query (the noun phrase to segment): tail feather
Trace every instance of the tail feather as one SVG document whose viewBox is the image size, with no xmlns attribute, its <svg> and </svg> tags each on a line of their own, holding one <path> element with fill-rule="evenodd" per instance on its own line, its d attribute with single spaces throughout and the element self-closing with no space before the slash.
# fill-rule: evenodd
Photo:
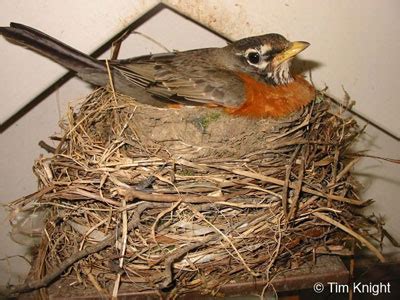
<svg viewBox="0 0 400 300">
<path fill-rule="evenodd" d="M 16 23 L 10 23 L 10 27 L 0 27 L 0 34 L 10 41 L 16 44 L 21 45 L 42 55 L 49 58 L 67 68 L 78 73 L 82 77 L 86 77 L 85 73 L 93 72 L 95 69 L 99 73 L 105 73 L 106 69 L 105 64 L 71 47 L 40 31 L 25 25 Z M 97 80 L 94 77 L 93 84 L 98 84 Z"/>
</svg>

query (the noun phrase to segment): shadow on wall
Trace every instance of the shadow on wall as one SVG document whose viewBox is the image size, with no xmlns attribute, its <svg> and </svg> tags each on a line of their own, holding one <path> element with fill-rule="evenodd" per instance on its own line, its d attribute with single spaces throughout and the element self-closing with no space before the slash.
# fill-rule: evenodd
<svg viewBox="0 0 400 300">
<path fill-rule="evenodd" d="M 295 57 L 292 62 L 291 70 L 292 70 L 293 75 L 303 74 L 305 75 L 312 74 L 312 71 L 319 68 L 323 66 L 324 65 L 320 62 L 312 60 L 305 60 Z"/>
</svg>

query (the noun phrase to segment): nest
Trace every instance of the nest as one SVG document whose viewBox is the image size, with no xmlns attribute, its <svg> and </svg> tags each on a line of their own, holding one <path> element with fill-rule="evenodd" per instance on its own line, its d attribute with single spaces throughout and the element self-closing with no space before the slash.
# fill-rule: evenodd
<svg viewBox="0 0 400 300">
<path fill-rule="evenodd" d="M 139 105 L 131 98 L 100 89 L 87 97 L 78 109 L 71 109 L 61 126 L 64 133 L 53 154 L 42 157 L 35 162 L 34 172 L 39 180 L 38 192 L 18 200 L 10 206 L 16 211 L 41 210 L 46 212 L 44 232 L 31 275 L 37 280 L 17 291 L 26 291 L 45 286 L 63 275 L 59 282 L 67 282 L 76 289 L 116 295 L 118 291 L 142 292 L 150 290 L 169 291 L 175 294 L 196 291 L 215 294 L 223 284 L 255 280 L 270 280 L 280 272 L 295 269 L 317 254 L 350 255 L 353 242 L 366 247 L 383 260 L 382 256 L 372 243 L 371 222 L 358 213 L 356 208 L 370 204 L 357 196 L 358 185 L 351 175 L 351 169 L 360 158 L 350 153 L 349 148 L 361 131 L 354 120 L 344 116 L 339 108 L 333 109 L 322 92 L 315 101 L 302 111 L 280 120 L 259 120 L 228 116 L 217 109 L 194 107 L 168 110 Z"/>
</svg>

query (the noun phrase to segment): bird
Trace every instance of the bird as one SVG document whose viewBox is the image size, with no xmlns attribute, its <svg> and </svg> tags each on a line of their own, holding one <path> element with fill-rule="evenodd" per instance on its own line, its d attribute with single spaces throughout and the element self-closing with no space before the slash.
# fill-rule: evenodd
<svg viewBox="0 0 400 300">
<path fill-rule="evenodd" d="M 253 118 L 282 118 L 300 109 L 315 99 L 316 92 L 313 86 L 300 75 L 292 75 L 290 69 L 293 58 L 309 46 L 308 42 L 300 41 L 290 42 L 283 35 L 271 33 L 239 39 L 223 47 L 206 48 L 146 55 L 124 59 L 108 60 L 99 60 L 81 52 L 34 28 L 18 23 L 10 23 L 9 27 L 0 27 L 0 33 L 9 41 L 38 53 L 73 71 L 83 80 L 96 86 L 105 86 L 110 83 L 110 77 L 117 92 L 133 97 L 139 102 L 158 107 L 176 108 L 186 105 L 199 105 L 209 107 L 220 107 L 228 114 Z"/>
</svg>

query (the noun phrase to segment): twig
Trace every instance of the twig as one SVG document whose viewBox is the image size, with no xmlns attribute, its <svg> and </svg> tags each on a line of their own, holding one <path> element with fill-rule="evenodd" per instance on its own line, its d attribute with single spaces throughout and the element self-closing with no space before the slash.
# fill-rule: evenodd
<svg viewBox="0 0 400 300">
<path fill-rule="evenodd" d="M 287 215 L 288 211 L 287 202 L 288 194 L 288 190 L 290 181 L 290 177 L 292 169 L 293 163 L 294 163 L 298 153 L 300 149 L 300 145 L 298 145 L 292 155 L 289 161 L 286 166 L 286 172 L 285 177 L 282 194 L 282 207 L 285 215 Z"/>
<path fill-rule="evenodd" d="M 381 262 L 385 262 L 385 259 L 378 249 L 374 246 L 367 240 L 359 234 L 354 231 L 351 229 L 338 222 L 326 215 L 319 212 L 313 212 L 314 215 L 323 220 L 335 226 L 349 234 L 355 238 L 359 241 L 378 257 Z"/>
<path fill-rule="evenodd" d="M 388 158 L 372 155 L 364 154 L 354 153 L 350 155 L 352 156 L 363 157 L 365 157 L 372 158 L 380 160 L 382 160 L 397 164 L 400 164 L 400 159 Z"/>
<path fill-rule="evenodd" d="M 164 289 L 170 287 L 170 286 L 173 281 L 173 263 L 191 251 L 202 246 L 209 242 L 215 238 L 215 236 L 211 236 L 206 238 L 202 241 L 194 243 L 192 243 L 184 247 L 174 251 L 173 253 L 166 258 L 165 263 L 165 271 L 166 277 L 163 282 L 159 286 L 160 289 Z"/>
<path fill-rule="evenodd" d="M 39 142 L 38 145 L 49 153 L 53 153 L 53 155 L 56 151 L 56 148 L 53 147 L 49 145 L 45 142 L 43 140 Z"/>
<path fill-rule="evenodd" d="M 157 215 L 156 219 L 151 227 L 151 235 L 155 243 L 157 244 L 156 236 L 155 233 L 157 225 L 160 219 L 166 214 L 176 209 L 181 203 L 182 202 L 178 201 L 166 209 L 162 211 Z"/>
<path fill-rule="evenodd" d="M 296 184 L 295 193 L 293 197 L 290 209 L 288 214 L 287 219 L 289 221 L 294 217 L 297 207 L 300 194 L 302 187 L 303 182 L 304 174 L 305 163 L 303 159 L 301 159 L 300 167 L 299 172 L 298 179 Z"/>
<path fill-rule="evenodd" d="M 122 203 L 121 208 L 123 209 L 121 213 L 122 215 L 122 240 L 120 254 L 119 268 L 123 270 L 124 258 L 125 254 L 127 245 L 127 237 L 128 231 L 127 210 L 123 208 L 126 208 L 126 203 L 125 199 L 120 200 Z M 121 272 L 118 272 L 117 277 L 115 281 L 112 297 L 115 299 L 117 298 L 121 277 Z"/>
<path fill-rule="evenodd" d="M 331 196 L 334 195 L 335 189 L 335 185 L 337 182 L 337 171 L 339 159 L 339 157 L 340 152 L 337 145 L 336 148 L 334 152 L 334 157 L 332 165 L 332 170 L 331 179 L 329 185 L 329 194 L 327 206 L 330 207 L 332 206 L 332 201 Z"/>
<path fill-rule="evenodd" d="M 136 199 L 152 202 L 172 202 L 193 203 L 197 203 L 218 202 L 225 201 L 230 199 L 229 195 L 216 197 L 210 196 L 206 196 L 184 195 L 180 194 L 178 195 L 160 194 L 148 193 L 136 190 L 137 189 L 128 189 L 118 188 L 117 190 L 120 195 L 126 197 L 127 201 L 132 201 Z"/>
<path fill-rule="evenodd" d="M 116 92 L 114 88 L 114 84 L 112 74 L 111 69 L 109 65 L 109 60 L 107 59 L 105 60 L 108 74 L 109 79 L 109 83 L 112 91 L 113 97 L 115 102 L 117 103 Z"/>
<path fill-rule="evenodd" d="M 345 166 L 339 173 L 336 177 L 336 182 L 339 182 L 345 175 L 349 173 L 351 168 L 361 159 L 359 157 L 354 159 Z"/>
</svg>

